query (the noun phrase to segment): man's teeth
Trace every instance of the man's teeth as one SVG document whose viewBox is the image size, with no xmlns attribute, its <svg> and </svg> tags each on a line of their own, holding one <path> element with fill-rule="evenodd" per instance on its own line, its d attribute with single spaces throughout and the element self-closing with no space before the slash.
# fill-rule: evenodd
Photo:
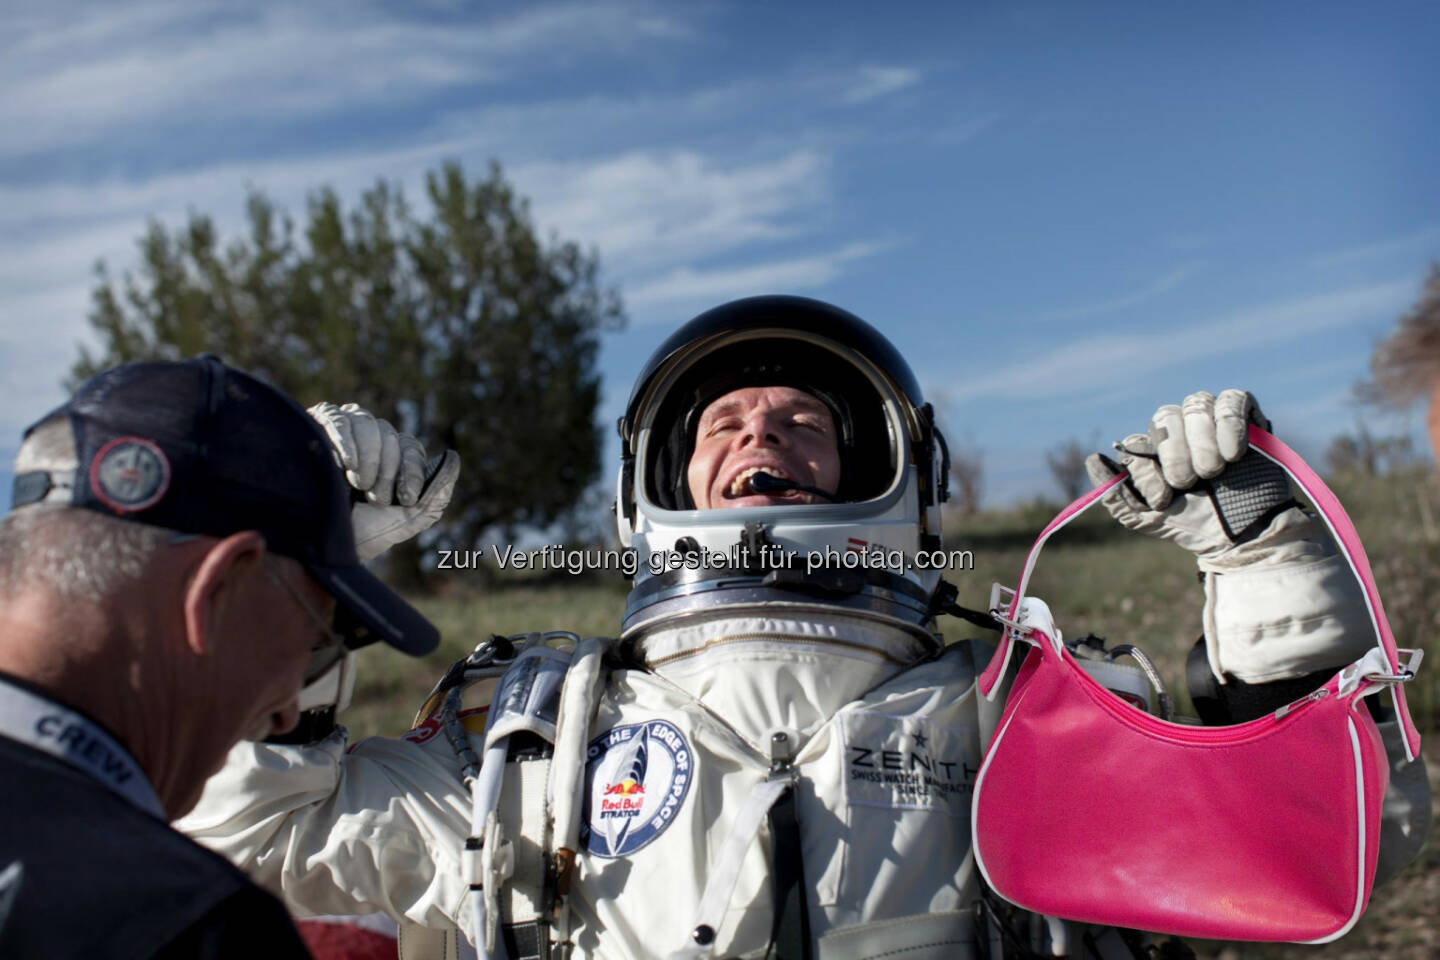
<svg viewBox="0 0 1440 960">
<path fill-rule="evenodd" d="M 752 478 L 758 473 L 762 472 L 774 477 L 785 480 L 794 480 L 787 473 L 772 467 L 755 467 L 744 470 L 733 479 L 728 494 L 733 497 L 755 492 L 751 484 Z"/>
</svg>

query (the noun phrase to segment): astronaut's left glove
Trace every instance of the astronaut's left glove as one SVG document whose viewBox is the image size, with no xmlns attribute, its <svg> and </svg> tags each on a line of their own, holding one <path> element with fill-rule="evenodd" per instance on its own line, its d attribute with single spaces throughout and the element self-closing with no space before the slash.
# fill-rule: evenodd
<svg viewBox="0 0 1440 960">
<path fill-rule="evenodd" d="M 1099 486 L 1125 467 L 1131 476 L 1104 499 L 1105 506 L 1125 527 L 1173 541 L 1195 554 L 1205 583 L 1204 631 L 1211 670 L 1222 684 L 1230 676 L 1248 683 L 1266 683 L 1342 666 L 1362 654 L 1375 640 L 1358 583 L 1321 522 L 1298 506 L 1282 469 L 1248 446 L 1248 424 L 1271 427 L 1252 395 L 1243 390 L 1226 390 L 1217 398 L 1204 391 L 1190 395 L 1182 404 L 1159 407 L 1146 434 L 1132 434 L 1119 444 L 1119 464 L 1097 453 L 1085 461 L 1092 482 Z"/>
</svg>

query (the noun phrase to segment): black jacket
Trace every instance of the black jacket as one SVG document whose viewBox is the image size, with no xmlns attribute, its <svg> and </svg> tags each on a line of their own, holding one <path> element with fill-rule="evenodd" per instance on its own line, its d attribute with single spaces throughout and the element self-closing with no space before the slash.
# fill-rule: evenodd
<svg viewBox="0 0 1440 960">
<path fill-rule="evenodd" d="M 310 957 L 281 903 L 255 886 L 233 866 L 65 762 L 0 735 L 0 956 L 8 960 L 181 960 L 223 960 L 229 958 L 284 960 Z"/>
</svg>

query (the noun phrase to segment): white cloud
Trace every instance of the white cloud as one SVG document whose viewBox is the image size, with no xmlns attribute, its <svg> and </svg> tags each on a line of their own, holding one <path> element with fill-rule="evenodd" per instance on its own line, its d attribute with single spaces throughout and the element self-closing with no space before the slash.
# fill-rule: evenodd
<svg viewBox="0 0 1440 960">
<path fill-rule="evenodd" d="M 483 139 L 431 141 L 392 149 L 318 153 L 304 157 L 252 162 L 228 162 L 140 179 L 109 178 L 89 183 L 62 182 L 0 188 L 0 233 L 27 231 L 27 241 L 33 240 L 35 230 L 47 235 L 88 228 L 111 219 L 142 223 L 145 216 L 168 218 L 190 209 L 215 214 L 223 225 L 226 211 L 240 211 L 247 185 L 253 185 L 298 215 L 307 193 L 325 185 L 331 186 L 348 199 L 380 178 L 395 178 L 412 186 L 419 183 L 420 172 L 447 157 L 483 154 L 487 148 Z"/>
<path fill-rule="evenodd" d="M 868 66 L 861 68 L 860 74 L 844 94 L 842 99 L 847 103 L 865 103 L 918 84 L 921 79 L 921 73 L 916 69 L 904 67 L 884 67 Z"/>
<path fill-rule="evenodd" d="M 1433 252 L 1440 239 L 1440 225 L 1434 225 L 1396 237 L 1327 253 L 1310 259 L 1310 266 L 1317 268 L 1327 268 L 1352 263 L 1379 260 L 1397 255 L 1413 253 L 1422 250 Z"/>
<path fill-rule="evenodd" d="M 937 120 L 929 133 L 929 140 L 934 144 L 952 147 L 969 142 L 983 132 L 1003 119 L 1003 114 L 995 110 L 976 109 L 968 111 L 956 111 L 949 119 Z"/>
<path fill-rule="evenodd" d="M 878 243 L 857 243 L 832 251 L 815 255 L 753 264 L 731 268 L 697 269 L 687 266 L 680 267 L 663 276 L 633 288 L 627 294 L 627 303 L 643 308 L 661 302 L 715 301 L 752 293 L 792 291 L 822 286 L 839 276 L 844 263 L 870 256 L 891 245 Z"/>
<path fill-rule="evenodd" d="M 637 33 L 643 37 L 665 39 L 687 39 L 692 38 L 696 35 L 694 30 L 687 25 L 665 17 L 650 15 L 637 18 L 633 25 Z"/>
<path fill-rule="evenodd" d="M 694 87 L 657 86 L 643 91 L 629 91 L 619 95 L 595 89 L 561 98 L 522 98 L 487 100 L 471 105 L 441 109 L 434 115 L 435 136 L 468 138 L 481 133 L 506 145 L 503 154 L 513 163 L 517 158 L 566 156 L 603 151 L 610 145 L 624 143 L 631 149 L 653 149 L 658 141 L 670 149 L 687 142 L 706 142 L 738 125 L 753 133 L 761 105 L 768 111 L 785 102 L 795 109 L 806 108 L 814 101 L 794 84 L 751 75 L 739 80 Z M 785 140 L 794 146 L 793 129 L 785 128 Z"/>
<path fill-rule="evenodd" d="M 1036 319 L 1049 320 L 1068 320 L 1095 316 L 1120 310 L 1148 301 L 1180 285 L 1198 270 L 1198 264 L 1188 264 L 1170 271 L 1148 284 L 1136 290 L 1098 302 L 1045 313 Z"/>
<path fill-rule="evenodd" d="M 820 210 L 831 192 L 828 156 L 807 149 L 749 162 L 708 156 L 689 150 L 633 152 L 581 161 L 520 164 L 505 170 L 521 194 L 529 197 L 540 228 L 600 249 L 607 273 L 649 272 L 684 260 L 723 254 L 753 242 L 787 238 L 809 229 L 806 216 Z M 299 218 L 306 194 L 328 184 L 349 202 L 380 177 L 399 180 L 416 203 L 420 200 L 423 172 L 450 157 L 464 160 L 474 176 L 492 145 L 480 138 L 439 141 L 391 150 L 333 153 L 254 164 L 231 163 L 136 181 L 112 179 L 89 185 L 65 184 L 0 188 L 0 239 L 0 281 L 34 279 L 33 269 L 74 276 L 77 263 L 86 270 L 97 257 L 123 260 L 149 216 L 174 224 L 191 209 L 213 215 L 223 232 L 239 230 L 246 185 L 253 185 Z"/>
<path fill-rule="evenodd" d="M 576 98 L 522 102 L 507 84 L 656 44 L 696 39 L 688 22 L 647 0 L 547 4 L 455 27 L 469 8 L 433 3 L 400 17 L 373 3 L 233 5 L 213 0 L 149 0 L 119 8 L 90 4 L 37 5 L 26 14 L 0 13 L 0 79 L 8 93 L 0 104 L 0 158 L 32 155 L 94 143 L 97 163 L 165 158 L 167 133 L 194 123 L 239 121 L 267 131 L 283 121 L 400 104 L 413 109 L 422 129 L 402 141 L 380 132 L 370 144 L 282 157 L 274 148 L 247 162 L 222 145 L 195 152 L 220 159 L 176 171 L 82 179 L 0 183 L 0 411 L 0 440 L 61 399 L 59 381 L 91 334 L 86 323 L 95 260 L 105 259 L 116 277 L 136 264 L 136 242 L 150 217 L 176 229 L 192 210 L 213 216 L 223 242 L 243 231 L 245 187 L 253 184 L 303 224 L 306 193 L 328 184 L 349 204 L 379 177 L 399 181 L 413 206 L 424 207 L 422 174 L 445 159 L 459 159 L 477 176 L 489 156 L 507 157 L 506 174 L 531 204 L 541 231 L 600 249 L 606 281 L 620 282 L 629 302 L 645 307 L 688 295 L 712 299 L 758 289 L 803 289 L 826 283 L 849 262 L 878 250 L 875 243 L 813 251 L 833 193 L 830 150 L 786 133 L 768 144 L 754 136 L 711 153 L 712 132 L 746 120 L 758 101 L 786 96 L 794 109 L 838 95 L 834 74 L 744 79 L 696 89 L 659 90 L 641 98 L 588 93 Z M 916 70 L 872 68 L 850 90 L 876 97 L 919 81 Z M 499 94 L 467 111 L 437 112 L 444 91 L 476 84 Z M 791 256 L 756 265 L 753 247 L 781 241 Z M 98 149 L 125 135 L 154 142 L 140 149 Z M 656 115 L 673 121 L 657 136 Z M 317 140 L 306 135 L 295 144 L 308 150 Z"/>
<path fill-rule="evenodd" d="M 10 446 L 17 442 L 22 429 L 66 399 L 60 383 L 77 357 L 75 332 L 83 323 L 86 297 L 83 291 L 62 290 L 5 303 L 0 319 L 0 355 L 4 358 L 0 370 L 0 444 Z M 25 321 L 24 329 L 14 329 L 11 322 L 17 319 Z M 8 467 L 8 460 L 0 459 L 0 467 Z"/>
<path fill-rule="evenodd" d="M 357 4 L 223 6 L 214 4 L 151 3 L 111 13 L 104 8 L 65 9 L 23 20 L 9 42 L 0 41 L 1 123 L 8 133 L 0 143 L 0 154 L 18 155 L 90 142 L 109 132 L 152 123 L 178 129 L 195 120 L 266 121 L 404 103 L 447 89 L 532 72 L 566 57 L 613 57 L 643 41 L 682 35 L 684 29 L 625 0 L 602 3 L 567 3 L 528 7 L 521 12 L 478 24 L 396 19 L 375 8 Z"/>
<path fill-rule="evenodd" d="M 806 150 L 750 163 L 709 157 L 688 150 L 663 153 L 632 153 L 586 161 L 518 165 L 506 173 L 529 198 L 541 229 L 600 248 L 606 265 L 621 264 L 626 270 L 650 271 L 687 259 L 728 253 L 748 243 L 790 237 L 804 229 L 805 214 L 819 209 L 829 194 L 828 157 Z M 0 187 L 0 292 L 21 290 L 87 275 L 91 264 L 103 256 L 123 266 L 149 216 L 176 225 L 190 209 L 213 215 L 225 235 L 239 229 L 246 184 L 253 184 L 297 217 L 303 216 L 304 195 L 321 185 L 332 185 L 347 202 L 380 177 L 398 179 L 417 201 L 423 172 L 448 157 L 469 158 L 472 175 L 479 172 L 476 154 L 487 152 L 481 140 L 437 142 L 387 151 L 322 154 L 295 160 L 250 164 L 233 163 L 135 181 L 113 179 L 90 185 L 58 184 L 22 188 Z"/>
<path fill-rule="evenodd" d="M 247 182 L 260 188 L 303 223 L 305 193 L 322 184 L 331 184 L 348 204 L 379 175 L 399 180 L 418 205 L 423 171 L 447 157 L 461 157 L 476 175 L 488 144 L 473 139 L 436 141 L 387 151 L 332 153 L 260 164 L 233 163 L 134 181 L 114 179 L 91 185 L 56 184 L 25 188 L 0 187 L 0 412 L 0 438 L 8 436 L 62 399 L 58 382 L 75 358 L 76 343 L 92 339 L 86 321 L 94 262 L 103 257 L 117 277 L 136 262 L 135 242 L 151 216 L 173 229 L 183 223 L 188 209 L 214 216 L 222 241 L 235 236 L 244 227 L 243 204 Z M 666 152 L 633 152 L 586 161 L 517 165 L 507 172 L 522 193 L 530 196 L 539 228 L 600 249 L 605 279 L 624 281 L 628 301 L 644 304 L 665 300 L 665 285 L 689 280 L 691 292 L 812 287 L 837 274 L 840 264 L 872 252 L 871 246 L 857 246 L 740 271 L 699 270 L 679 265 L 738 254 L 751 245 L 809 233 L 830 192 L 828 156 L 805 150 L 746 162 L 679 150 Z"/>
<path fill-rule="evenodd" d="M 183 223 L 188 209 L 212 215 L 224 241 L 242 229 L 246 182 L 262 187 L 276 203 L 301 219 L 305 192 L 328 182 L 349 202 L 380 175 L 414 181 L 425 165 L 463 145 L 441 143 L 384 152 L 322 155 L 295 161 L 252 165 L 230 164 L 136 181 L 110 180 L 92 185 L 57 184 L 26 188 L 0 187 L 0 438 L 16 435 L 20 428 L 63 399 L 58 384 L 76 358 L 77 343 L 95 343 L 87 322 L 95 261 L 105 259 L 116 278 L 136 264 L 136 243 L 150 217 L 157 218 L 172 229 Z"/>
<path fill-rule="evenodd" d="M 1199 358 L 1255 348 L 1373 318 L 1378 314 L 1396 311 L 1413 294 L 1414 280 L 1406 279 L 1276 303 L 1159 332 L 1149 330 L 1132 335 L 1112 334 L 1083 338 L 969 380 L 952 388 L 953 399 L 1023 391 L 1030 397 L 1078 394 L 1090 391 L 1097 370 L 1144 369 L 1153 372 L 1184 365 Z"/>
<path fill-rule="evenodd" d="M 636 152 L 592 162 L 530 164 L 514 167 L 510 173 L 523 192 L 531 196 L 537 221 L 599 247 L 607 267 L 632 276 L 671 263 L 729 252 L 749 243 L 789 237 L 802 229 L 802 214 L 818 207 L 829 195 L 828 158 L 803 149 L 775 159 L 749 163 L 728 162 L 683 150 L 663 153 Z"/>
</svg>

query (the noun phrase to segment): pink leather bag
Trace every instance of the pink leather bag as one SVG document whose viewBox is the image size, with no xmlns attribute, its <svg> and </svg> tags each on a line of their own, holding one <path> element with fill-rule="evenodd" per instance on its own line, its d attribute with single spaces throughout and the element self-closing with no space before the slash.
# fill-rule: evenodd
<svg viewBox="0 0 1440 960">
<path fill-rule="evenodd" d="M 1376 647 L 1310 695 L 1257 720 L 1229 727 L 1198 727 L 1165 722 L 1126 703 L 1095 682 L 1059 643 L 1044 604 L 1026 603 L 1024 593 L 1039 551 L 1051 534 L 1107 493 L 1123 476 L 1079 498 L 1044 529 L 1028 555 L 1000 646 L 979 680 L 981 694 L 994 698 L 1016 639 L 1034 646 L 1017 676 L 976 781 L 973 799 L 974 851 L 984 879 L 1001 897 L 1027 910 L 1073 920 L 1202 938 L 1326 942 L 1347 933 L 1366 907 L 1376 864 L 1381 803 L 1389 778 L 1381 737 L 1361 698 L 1389 685 L 1402 726 L 1407 756 L 1417 755 L 1421 740 L 1408 712 L 1401 681 L 1413 676 L 1419 652 L 1402 665 L 1361 543 L 1337 499 L 1292 450 L 1258 427 L 1250 427 L 1250 444 L 1286 469 L 1313 501 L 1361 582 L 1378 639 Z"/>
</svg>

